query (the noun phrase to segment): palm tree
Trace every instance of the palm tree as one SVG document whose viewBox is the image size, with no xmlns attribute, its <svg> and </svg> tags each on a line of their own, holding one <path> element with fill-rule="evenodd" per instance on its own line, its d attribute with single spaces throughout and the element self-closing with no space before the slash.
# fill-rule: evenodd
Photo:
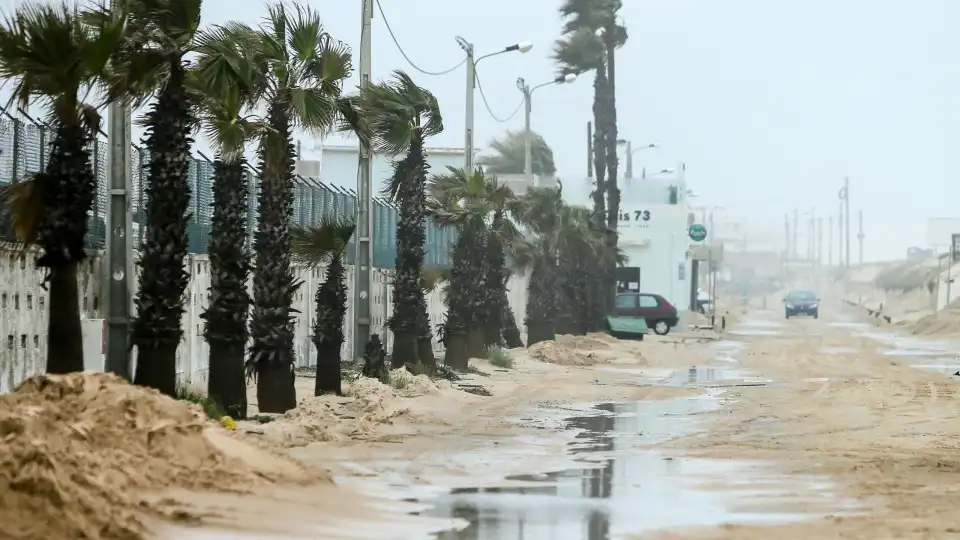
<svg viewBox="0 0 960 540">
<path fill-rule="evenodd" d="M 450 277 L 445 297 L 447 309 L 443 335 L 446 348 L 445 364 L 455 369 L 466 370 L 469 358 L 482 355 L 491 329 L 489 320 L 492 314 L 499 321 L 500 292 L 503 286 L 501 275 L 503 270 L 490 269 L 489 241 L 493 235 L 486 220 L 495 211 L 490 186 L 481 168 L 469 174 L 463 169 L 448 166 L 448 172 L 432 178 L 428 188 L 430 196 L 428 207 L 434 222 L 443 227 L 453 227 L 456 233 Z M 496 343 L 500 341 L 500 329 L 498 325 L 496 332 Z M 486 282 L 492 276 L 495 282 Z M 496 262 L 502 266 L 502 259 Z"/>
<path fill-rule="evenodd" d="M 292 273 L 290 224 L 293 210 L 293 172 L 295 152 L 291 136 L 293 128 L 301 128 L 322 134 L 340 126 L 344 120 L 356 121 L 352 102 L 342 97 L 342 85 L 351 72 L 351 55 L 348 47 L 324 31 L 318 12 L 300 4 L 294 4 L 293 8 L 278 4 L 269 7 L 267 21 L 257 30 L 244 29 L 240 23 L 233 23 L 231 34 L 254 53 L 255 73 L 254 88 L 257 101 L 266 105 L 268 129 L 260 139 L 258 155 L 261 182 L 258 227 L 254 238 L 255 266 L 253 284 L 253 306 L 250 330 L 252 341 L 247 367 L 249 373 L 256 373 L 258 408 L 265 412 L 283 412 L 296 406 L 293 366 L 294 319 L 291 306 L 299 284 Z"/>
<path fill-rule="evenodd" d="M 517 327 L 514 320 L 510 329 L 511 337 L 507 340 L 504 332 L 508 330 L 508 322 L 513 319 L 512 310 L 507 297 L 509 274 L 506 263 L 506 247 L 518 240 L 520 234 L 515 225 L 508 217 L 509 208 L 515 204 L 516 198 L 512 190 L 490 174 L 485 181 L 485 196 L 492 206 L 493 210 L 486 238 L 486 258 L 482 304 L 482 312 L 485 316 L 484 333 L 484 342 L 486 346 L 501 345 L 506 341 L 514 346 L 522 346 L 522 342 L 518 345 L 519 333 L 513 338 L 512 331 Z"/>
<path fill-rule="evenodd" d="M 113 96 L 139 103 L 150 97 L 156 96 L 144 118 L 148 154 L 147 183 L 146 231 L 137 263 L 140 270 L 140 281 L 135 300 L 137 314 L 133 323 L 131 341 L 138 351 L 135 384 L 152 387 L 172 397 L 176 395 L 176 352 L 182 337 L 183 296 L 190 276 L 183 264 L 188 252 L 187 222 L 190 199 L 189 168 L 191 137 L 196 122 L 188 89 L 184 56 L 193 49 L 193 39 L 199 28 L 201 0 L 133 0 L 116 13 L 111 14 L 101 9 L 86 12 L 89 19 L 125 18 L 127 23 L 126 40 L 114 53 L 107 82 Z"/>
<path fill-rule="evenodd" d="M 125 23 L 119 18 L 104 19 L 98 24 L 85 24 L 73 8 L 65 4 L 51 5 L 38 3 L 22 5 L 0 25 L 0 78 L 12 81 L 12 101 L 23 107 L 38 99 L 46 106 L 53 132 L 48 159 L 42 170 L 30 179 L 4 188 L 0 196 L 10 209 L 14 228 L 23 247 L 36 244 L 42 251 L 35 264 L 45 269 L 49 298 L 47 373 L 67 373 L 84 370 L 77 275 L 79 264 L 86 256 L 84 241 L 95 192 L 95 178 L 90 158 L 89 144 L 99 128 L 101 118 L 96 108 L 85 102 L 91 87 L 104 73 L 111 54 L 123 40 Z"/>
<path fill-rule="evenodd" d="M 316 312 L 312 338 L 317 351 L 315 395 L 319 396 L 327 393 L 342 394 L 341 379 L 341 350 L 345 339 L 344 330 L 344 320 L 347 309 L 347 292 L 344 259 L 349 241 L 355 229 L 355 223 L 351 220 L 336 220 L 324 219 L 319 224 L 311 226 L 297 226 L 292 229 L 293 252 L 300 261 L 310 266 L 327 265 L 325 279 L 315 294 Z"/>
<path fill-rule="evenodd" d="M 543 341 L 555 339 L 555 320 L 557 312 L 557 251 L 561 212 L 563 208 L 562 186 L 555 188 L 531 188 L 516 202 L 514 212 L 520 222 L 528 228 L 532 235 L 526 239 L 514 243 L 511 256 L 514 266 L 518 269 L 530 269 L 526 323 L 528 336 L 528 346 Z"/>
<path fill-rule="evenodd" d="M 617 154 L 618 136 L 615 89 L 615 51 L 627 41 L 627 31 L 618 21 L 617 15 L 622 6 L 622 0 L 565 0 L 559 10 L 565 20 L 563 31 L 569 38 L 557 50 L 560 63 L 568 68 L 577 66 L 576 62 L 586 60 L 586 64 L 581 63 L 579 67 L 587 67 L 596 70 L 594 111 L 598 134 L 594 138 L 594 152 L 599 189 L 603 165 L 606 167 L 605 182 L 600 193 L 594 193 L 595 207 L 594 220 L 598 230 L 603 230 L 603 215 L 597 202 L 602 202 L 602 192 L 606 192 L 606 227 L 605 240 L 610 250 L 615 252 L 617 241 L 616 230 L 618 222 L 620 205 L 620 191 L 618 187 L 618 161 Z M 608 309 L 612 308 L 615 288 L 615 270 L 612 266 L 608 271 L 606 300 Z"/>
<path fill-rule="evenodd" d="M 594 120 L 594 129 L 592 147 L 596 184 L 591 196 L 594 206 L 592 219 L 597 229 L 605 227 L 606 216 L 604 196 L 606 186 L 605 182 L 606 172 L 606 140 L 607 142 L 605 115 L 606 93 L 608 89 L 604 46 L 592 30 L 582 28 L 566 32 L 565 36 L 557 41 L 554 46 L 553 57 L 558 64 L 562 73 L 577 73 L 595 71 L 593 108 Z"/>
<path fill-rule="evenodd" d="M 525 165 L 525 131 L 507 131 L 502 137 L 491 141 L 489 146 L 494 153 L 483 156 L 478 160 L 487 174 L 523 174 Z M 537 175 L 554 176 L 556 172 L 554 157 L 552 150 L 541 135 L 531 132 L 532 141 L 531 152 L 533 173 Z"/>
<path fill-rule="evenodd" d="M 394 163 L 394 171 L 384 191 L 398 206 L 396 274 L 393 289 L 393 312 L 389 325 L 394 334 L 393 365 L 416 364 L 432 360 L 432 348 L 421 346 L 425 336 L 431 336 L 426 310 L 425 294 L 421 284 L 424 256 L 426 209 L 425 185 L 429 168 L 424 148 L 424 139 L 443 131 L 443 125 L 438 103 L 432 93 L 420 87 L 403 71 L 395 71 L 391 80 L 379 83 L 369 83 L 361 87 L 356 110 L 364 116 L 363 130 L 370 134 L 373 151 L 390 156 L 405 156 Z"/>
<path fill-rule="evenodd" d="M 252 63 L 232 61 L 249 54 L 249 50 L 237 46 L 237 41 L 229 38 L 225 28 L 215 28 L 199 36 L 199 57 L 189 79 L 194 92 L 204 98 L 196 100 L 199 105 L 198 116 L 205 135 L 218 150 L 214 164 L 213 211 L 209 250 L 211 284 L 208 308 L 200 316 L 205 320 L 204 335 L 209 347 L 208 396 L 234 418 L 246 418 L 247 405 L 244 363 L 248 336 L 247 324 L 251 301 L 247 286 L 251 266 L 250 255 L 247 248 L 248 178 L 247 162 L 243 153 L 247 141 L 262 134 L 264 127 L 261 121 L 241 115 L 251 100 L 251 72 L 234 71 Z"/>
</svg>

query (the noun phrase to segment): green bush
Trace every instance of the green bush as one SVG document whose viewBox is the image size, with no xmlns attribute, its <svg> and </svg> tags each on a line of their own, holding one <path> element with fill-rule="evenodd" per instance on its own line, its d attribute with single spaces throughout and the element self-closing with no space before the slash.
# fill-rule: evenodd
<svg viewBox="0 0 960 540">
<path fill-rule="evenodd" d="M 177 391 L 178 399 L 196 404 L 200 406 L 208 418 L 218 421 L 223 417 L 228 415 L 217 403 L 202 393 L 192 390 L 186 387 L 180 386 Z"/>
<path fill-rule="evenodd" d="M 514 360 L 508 351 L 501 347 L 496 345 L 487 346 L 486 352 L 486 356 L 492 365 L 502 368 L 509 369 L 514 366 Z"/>
</svg>

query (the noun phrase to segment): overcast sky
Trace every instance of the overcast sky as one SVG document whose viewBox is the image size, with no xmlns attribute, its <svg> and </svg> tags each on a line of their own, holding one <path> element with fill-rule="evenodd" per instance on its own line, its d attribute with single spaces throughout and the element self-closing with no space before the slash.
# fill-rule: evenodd
<svg viewBox="0 0 960 540">
<path fill-rule="evenodd" d="M 631 38 L 618 57 L 618 115 L 621 136 L 640 144 L 656 141 L 662 148 L 638 153 L 636 169 L 659 170 L 685 161 L 688 182 L 701 196 L 699 203 L 725 206 L 730 218 L 746 218 L 772 232 L 783 231 L 783 214 L 797 207 L 824 215 L 837 214 L 837 192 L 846 174 L 851 178 L 852 211 L 864 210 L 867 260 L 902 257 L 907 246 L 925 244 L 926 217 L 960 215 L 957 152 L 960 118 L 960 80 L 954 60 L 960 50 L 960 33 L 950 31 L 960 17 L 960 2 L 953 0 L 809 0 L 802 2 L 755 0 L 626 0 L 622 15 Z M 423 68 L 437 72 L 459 63 L 463 54 L 453 38 L 458 34 L 475 43 L 478 56 L 527 39 L 536 45 L 531 52 L 505 54 L 482 61 L 477 70 L 495 115 L 508 116 L 522 99 L 515 82 L 520 75 L 533 84 L 550 80 L 556 71 L 549 54 L 559 31 L 558 0 L 379 0 L 406 54 Z M 543 88 L 534 95 L 533 125 L 554 149 L 560 175 L 567 182 L 581 181 L 585 173 L 585 125 L 591 118 L 592 78 L 584 75 L 576 84 Z M 463 146 L 465 72 L 462 68 L 440 78 L 419 74 L 403 60 L 378 13 L 373 25 L 373 70 L 378 80 L 397 68 L 407 70 L 439 97 L 447 130 L 430 142 L 435 146 Z M 333 35 L 358 49 L 360 32 L 360 0 L 310 0 Z M 203 22 L 220 23 L 234 19 L 256 24 L 263 16 L 265 4 L 257 1 L 205 0 Z M 523 128 L 522 112 L 503 124 L 491 118 L 478 94 L 476 105 L 476 145 L 482 146 L 506 129 Z"/>
<path fill-rule="evenodd" d="M 836 214 L 837 192 L 845 175 L 851 176 L 851 208 L 864 211 L 867 259 L 902 257 L 906 246 L 925 243 L 925 217 L 960 215 L 957 151 L 960 122 L 960 81 L 954 59 L 960 47 L 960 34 L 950 30 L 960 17 L 960 3 L 948 0 L 808 0 L 804 2 L 757 0 L 626 0 L 622 15 L 631 38 L 618 57 L 618 116 L 621 135 L 639 144 L 654 141 L 663 148 L 637 153 L 637 169 L 659 170 L 686 161 L 688 182 L 701 194 L 701 202 L 726 206 L 731 217 L 746 216 L 779 232 L 785 211 L 816 207 L 819 215 Z M 482 61 L 477 70 L 495 115 L 509 116 L 522 98 L 514 82 L 520 75 L 533 84 L 549 80 L 555 74 L 549 51 L 559 32 L 558 1 L 380 0 L 391 25 L 409 57 L 426 70 L 439 71 L 456 64 L 463 56 L 453 37 L 459 34 L 474 43 L 478 56 L 526 39 L 536 44 L 531 53 L 502 55 Z M 585 175 L 585 125 L 591 118 L 592 79 L 585 77 L 573 85 L 542 88 L 534 95 L 533 124 L 555 150 L 560 176 L 571 183 Z M 373 65 L 375 79 L 397 68 L 408 70 L 439 97 L 447 130 L 433 140 L 435 146 L 463 146 L 465 70 L 438 77 L 416 74 L 396 49 L 379 14 L 374 20 Z M 331 33 L 355 47 L 359 47 L 360 0 L 313 0 Z M 203 19 L 211 24 L 235 18 L 254 23 L 262 14 L 262 3 L 206 0 Z M 504 124 L 492 119 L 477 96 L 477 144 L 481 146 L 507 128 L 522 128 L 522 113 Z"/>
</svg>

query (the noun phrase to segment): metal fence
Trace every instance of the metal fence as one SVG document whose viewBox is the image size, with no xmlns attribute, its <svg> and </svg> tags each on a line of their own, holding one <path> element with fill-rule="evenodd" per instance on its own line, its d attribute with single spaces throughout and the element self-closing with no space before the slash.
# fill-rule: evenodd
<svg viewBox="0 0 960 540">
<path fill-rule="evenodd" d="M 39 170 L 46 161 L 49 141 L 48 128 L 24 113 L 19 117 L 0 110 L 0 186 L 14 183 Z M 355 216 L 357 211 L 357 196 L 355 192 L 311 178 L 296 176 L 293 222 L 303 225 L 316 224 L 326 217 L 340 217 Z M 214 171 L 213 163 L 202 154 L 191 161 L 189 170 L 191 193 L 190 220 L 188 226 L 190 253 L 207 253 L 210 236 L 213 197 L 212 190 Z M 90 248 L 104 248 L 106 231 L 105 222 L 108 199 L 108 184 L 107 139 L 102 133 L 91 144 L 90 148 L 97 184 L 96 198 L 90 215 L 87 242 Z M 376 198 L 373 210 L 373 262 L 375 267 L 392 268 L 395 264 L 397 209 L 392 203 Z M 147 152 L 134 144 L 131 160 L 134 241 L 138 246 L 144 235 L 146 199 L 145 191 Z M 426 236 L 426 265 L 449 265 L 453 231 L 428 224 Z M 260 180 L 251 172 L 249 179 L 248 237 L 252 239 L 257 223 L 257 198 Z M 355 255 L 351 248 L 347 261 L 352 263 Z"/>
</svg>

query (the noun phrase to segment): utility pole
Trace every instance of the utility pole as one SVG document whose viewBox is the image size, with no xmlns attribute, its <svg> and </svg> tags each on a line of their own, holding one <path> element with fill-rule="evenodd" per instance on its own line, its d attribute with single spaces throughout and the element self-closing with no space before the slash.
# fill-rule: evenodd
<svg viewBox="0 0 960 540">
<path fill-rule="evenodd" d="M 587 157 L 586 161 L 587 167 L 587 178 L 589 179 L 593 178 L 593 162 L 592 157 L 593 153 L 592 142 L 592 122 L 588 121 L 587 124 Z"/>
<path fill-rule="evenodd" d="M 864 252 L 864 243 L 863 220 L 863 212 L 861 209 L 858 213 L 858 220 L 859 224 L 857 237 L 859 246 L 858 261 L 861 266 L 863 264 Z"/>
<path fill-rule="evenodd" d="M 474 167 L 473 161 L 474 135 L 474 97 L 476 81 L 474 51 L 473 44 L 465 40 L 461 40 L 460 44 L 467 56 L 466 61 L 466 103 L 465 122 L 465 142 L 464 146 L 465 158 L 465 165 L 464 167 L 466 174 L 472 174 Z M 370 0 L 364 0 L 366 4 Z"/>
<path fill-rule="evenodd" d="M 829 215 L 828 220 L 828 237 L 827 262 L 828 266 L 832 266 L 833 260 L 832 261 L 833 239 L 833 217 Z"/>
<path fill-rule="evenodd" d="M 625 179 L 630 181 L 633 177 L 633 158 L 632 141 L 628 140 L 626 142 L 626 164 Z"/>
<path fill-rule="evenodd" d="M 372 295 L 370 294 L 372 265 L 371 261 L 372 201 L 372 164 L 373 156 L 369 141 L 365 141 L 361 138 L 359 145 L 358 210 L 357 214 L 355 271 L 354 306 L 354 338 L 353 356 L 355 360 L 361 358 L 371 333 L 371 311 Z M 360 79 L 362 85 L 370 84 L 372 75 L 372 36 L 373 0 L 362 0 L 360 60 Z"/>
<path fill-rule="evenodd" d="M 823 244 L 823 219 L 821 216 L 817 221 L 817 238 L 815 260 L 815 265 L 818 269 L 822 266 Z"/>
<path fill-rule="evenodd" d="M 532 162 L 532 144 L 531 121 L 532 104 L 530 87 L 523 78 L 518 78 L 517 84 L 523 95 L 524 103 L 525 122 L 524 143 L 524 175 L 530 185 L 534 185 L 533 179 Z"/>
<path fill-rule="evenodd" d="M 844 210 L 843 191 L 841 188 L 839 196 L 838 232 L 838 267 L 844 267 L 844 253 L 843 244 L 844 222 Z"/>
<path fill-rule="evenodd" d="M 785 250 L 784 248 L 785 261 L 790 259 L 791 247 L 791 235 L 789 214 L 785 213 L 784 218 L 785 216 Z"/>
<path fill-rule="evenodd" d="M 105 249 L 104 284 L 107 332 L 107 347 L 104 370 L 132 381 L 130 361 L 130 335 L 132 320 L 132 293 L 135 276 L 132 237 L 132 199 L 133 191 L 131 172 L 131 110 L 120 102 L 114 102 L 108 108 L 108 122 L 109 204 L 105 221 L 107 233 Z M 120 1 L 114 0 L 115 7 Z"/>
<path fill-rule="evenodd" d="M 791 254 L 793 258 L 799 258 L 798 243 L 799 210 L 795 208 L 793 212 L 793 231 L 792 242 L 794 253 Z"/>
<path fill-rule="evenodd" d="M 850 241 L 851 237 L 850 220 L 849 191 L 849 177 L 845 177 L 843 191 L 844 195 L 843 199 L 844 205 L 845 227 L 846 231 L 845 244 L 845 250 L 847 255 L 846 260 L 846 267 L 849 268 L 850 264 L 850 256 L 851 250 Z"/>
<path fill-rule="evenodd" d="M 808 224 L 808 252 L 807 261 L 813 261 L 814 258 L 816 237 L 815 232 L 815 209 L 811 208 Z"/>
</svg>

